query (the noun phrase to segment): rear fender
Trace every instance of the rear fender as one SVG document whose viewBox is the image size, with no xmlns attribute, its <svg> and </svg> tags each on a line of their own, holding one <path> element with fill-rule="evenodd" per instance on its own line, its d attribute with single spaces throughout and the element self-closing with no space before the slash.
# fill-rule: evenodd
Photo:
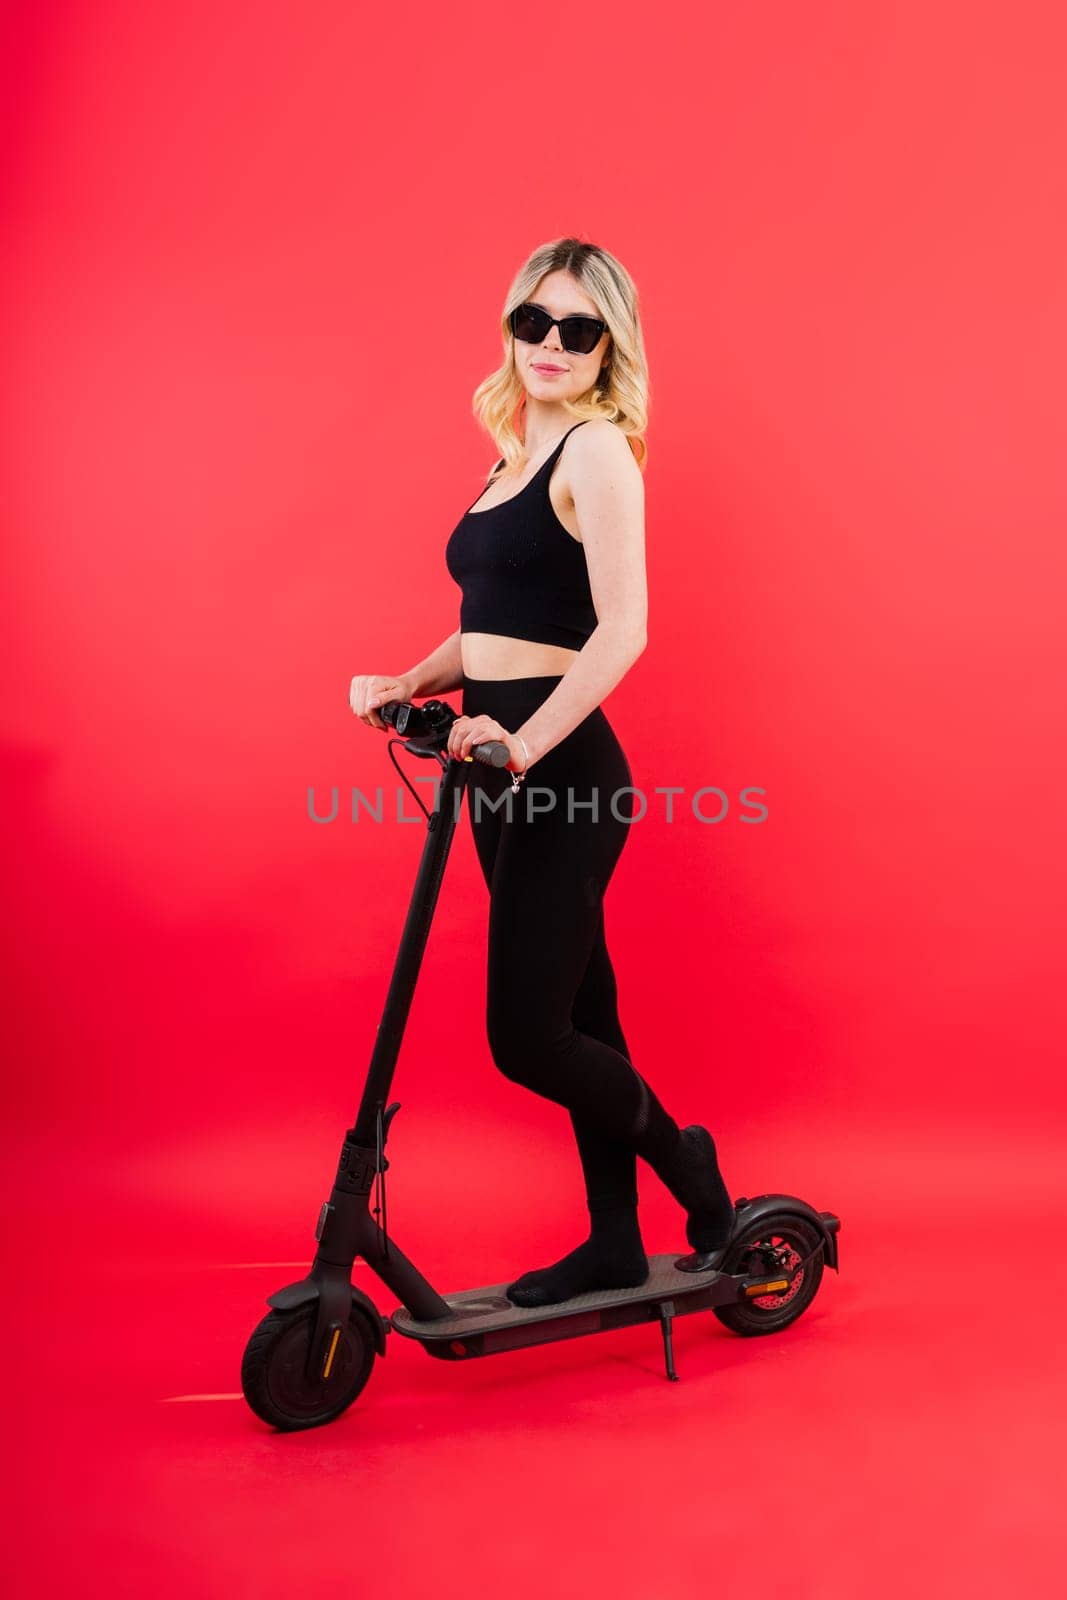
<svg viewBox="0 0 1067 1600">
<path fill-rule="evenodd" d="M 734 1202 L 737 1214 L 734 1232 L 760 1221 L 762 1217 L 780 1216 L 784 1213 L 797 1216 L 815 1226 L 823 1238 L 825 1263 L 839 1272 L 837 1238 L 841 1219 L 829 1211 L 820 1212 L 796 1196 L 772 1193 L 759 1195 L 750 1199 L 740 1198 Z"/>
</svg>

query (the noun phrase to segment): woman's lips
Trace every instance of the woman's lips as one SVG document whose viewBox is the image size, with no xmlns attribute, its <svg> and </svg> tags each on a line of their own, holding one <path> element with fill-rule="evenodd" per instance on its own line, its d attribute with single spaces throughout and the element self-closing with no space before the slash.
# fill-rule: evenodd
<svg viewBox="0 0 1067 1600">
<path fill-rule="evenodd" d="M 567 369 L 534 363 L 533 366 L 535 370 L 547 376 L 558 375 L 563 375 Z"/>
</svg>

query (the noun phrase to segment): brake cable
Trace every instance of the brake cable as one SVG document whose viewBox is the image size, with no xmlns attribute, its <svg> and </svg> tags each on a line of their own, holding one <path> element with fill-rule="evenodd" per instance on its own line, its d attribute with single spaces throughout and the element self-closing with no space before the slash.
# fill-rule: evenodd
<svg viewBox="0 0 1067 1600">
<path fill-rule="evenodd" d="M 387 743 L 388 751 L 393 764 L 429 823 L 431 819 L 431 813 L 426 809 L 421 797 L 414 788 L 393 752 L 393 746 L 398 744 L 407 749 L 413 749 L 413 753 L 423 759 L 433 759 L 444 771 L 447 767 L 447 763 L 437 751 L 421 751 L 413 748 L 409 740 L 401 739 L 390 739 Z"/>
<path fill-rule="evenodd" d="M 381 1215 L 381 1222 L 378 1226 L 378 1232 L 381 1240 L 383 1257 L 387 1260 L 389 1255 L 388 1244 L 385 1181 L 385 1170 L 383 1120 L 383 1108 L 379 1100 L 376 1113 L 376 1151 L 373 1213 L 376 1219 Z"/>
</svg>

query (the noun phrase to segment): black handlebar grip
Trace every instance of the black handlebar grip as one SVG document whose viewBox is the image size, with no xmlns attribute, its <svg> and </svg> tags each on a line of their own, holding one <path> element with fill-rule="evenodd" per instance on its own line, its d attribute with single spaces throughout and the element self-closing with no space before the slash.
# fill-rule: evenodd
<svg viewBox="0 0 1067 1600">
<path fill-rule="evenodd" d="M 487 740 L 471 746 L 471 755 L 475 760 L 498 768 L 506 766 L 510 758 L 510 753 L 508 747 L 504 742 L 495 740 Z"/>
</svg>

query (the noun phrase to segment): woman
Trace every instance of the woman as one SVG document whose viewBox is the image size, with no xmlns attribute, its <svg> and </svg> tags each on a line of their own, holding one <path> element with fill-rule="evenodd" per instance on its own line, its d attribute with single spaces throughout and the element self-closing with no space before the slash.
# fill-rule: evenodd
<svg viewBox="0 0 1067 1600">
<path fill-rule="evenodd" d="M 680 1129 L 630 1062 L 617 1011 L 615 979 L 606 944 L 602 900 L 634 813 L 628 760 L 600 705 L 646 647 L 643 503 L 647 374 L 635 285 L 618 259 L 596 246 L 570 238 L 545 244 L 532 254 L 512 283 L 503 312 L 504 364 L 474 391 L 474 411 L 504 454 L 447 542 L 446 563 L 462 590 L 460 626 L 435 652 L 398 678 L 370 675 L 352 679 L 351 708 L 366 725 L 385 730 L 377 706 L 463 689 L 463 713 L 450 729 L 448 756 L 469 761 L 472 745 L 498 739 L 511 753 L 506 770 L 472 763 L 467 786 L 476 851 L 490 892 L 486 1030 L 495 1064 L 506 1076 L 569 1110 L 582 1164 L 590 1219 L 589 1237 L 559 1262 L 521 1275 L 506 1291 L 516 1305 L 548 1305 L 590 1290 L 640 1285 L 649 1274 L 637 1216 L 636 1156 L 644 1158 L 687 1211 L 686 1238 L 702 1254 L 725 1246 L 735 1217 L 710 1134 L 699 1125 Z"/>
</svg>

